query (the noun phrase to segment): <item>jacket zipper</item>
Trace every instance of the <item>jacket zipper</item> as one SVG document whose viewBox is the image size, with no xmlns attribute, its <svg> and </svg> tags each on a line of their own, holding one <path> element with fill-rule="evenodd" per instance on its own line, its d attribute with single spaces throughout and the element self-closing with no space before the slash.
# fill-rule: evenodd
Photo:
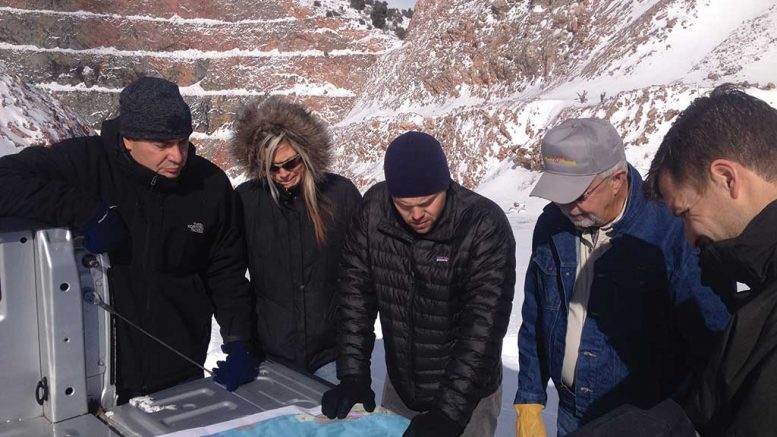
<svg viewBox="0 0 777 437">
<path fill-rule="evenodd" d="M 143 254 L 144 262 L 144 270 L 147 271 L 151 266 L 149 254 L 149 245 L 151 238 L 151 230 L 153 224 L 146 213 L 149 210 L 145 207 L 143 208 L 144 214 L 143 218 L 146 224 L 146 230 L 144 244 L 144 250 Z M 143 200 L 148 201 L 157 181 L 157 176 L 155 175 L 152 179 L 147 189 Z"/>
<path fill-rule="evenodd" d="M 151 231 L 154 225 L 152 216 L 144 217 L 147 226 L 145 236 L 143 256 L 145 265 L 144 271 L 149 272 L 152 265 L 150 258 L 150 253 Z M 143 370 L 142 374 L 141 387 L 147 386 L 150 364 L 148 355 L 149 339 L 144 336 L 144 343 L 146 346 L 144 349 L 142 362 Z M 146 289 L 145 297 L 144 314 L 146 316 L 150 315 L 151 305 L 150 295 L 152 282 Z M 153 192 L 157 181 L 158 175 L 154 175 L 146 192 L 146 200 L 150 199 L 149 195 Z M 153 275 L 149 273 L 148 277 L 153 279 Z M 150 330 L 148 324 L 145 329 Z M 149 211 L 146 207 L 145 211 Z"/>
<path fill-rule="evenodd" d="M 410 244 L 410 256 L 411 270 L 410 268 L 411 279 L 410 302 L 409 309 L 410 327 L 408 339 L 408 356 L 409 370 L 408 377 L 412 378 L 414 371 L 414 362 L 413 358 L 415 355 L 415 329 L 416 313 L 415 308 L 416 302 L 417 282 L 416 273 L 415 250 L 416 241 Z M 416 395 L 414 390 L 412 394 L 414 400 Z"/>
<path fill-rule="evenodd" d="M 299 247 L 299 282 L 300 280 L 299 290 L 302 308 L 302 330 L 301 334 L 303 345 L 303 349 L 302 364 L 306 367 L 310 364 L 309 359 L 307 320 L 307 305 L 305 269 L 303 243 L 303 236 L 304 206 L 302 213 L 295 208 L 293 209 L 297 227 L 297 243 Z M 298 201 L 296 198 L 294 201 Z"/>
</svg>

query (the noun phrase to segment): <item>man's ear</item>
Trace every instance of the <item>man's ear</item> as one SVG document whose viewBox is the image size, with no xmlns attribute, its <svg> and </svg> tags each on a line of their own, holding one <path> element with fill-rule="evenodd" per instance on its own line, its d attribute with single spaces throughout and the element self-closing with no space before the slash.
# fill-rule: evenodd
<svg viewBox="0 0 777 437">
<path fill-rule="evenodd" d="M 613 193 L 614 195 L 620 190 L 621 186 L 627 183 L 628 175 L 627 170 L 619 170 L 611 176 L 614 183 L 612 187 Z"/>
<path fill-rule="evenodd" d="M 133 144 L 134 146 L 133 141 L 125 137 L 121 137 L 122 142 L 125 148 L 128 152 L 131 152 L 132 150 Z"/>
<path fill-rule="evenodd" d="M 737 199 L 741 195 L 742 185 L 742 179 L 743 175 L 739 166 L 733 161 L 723 159 L 719 159 L 713 161 L 710 165 L 710 176 L 714 187 L 725 190 L 732 199 Z"/>
</svg>

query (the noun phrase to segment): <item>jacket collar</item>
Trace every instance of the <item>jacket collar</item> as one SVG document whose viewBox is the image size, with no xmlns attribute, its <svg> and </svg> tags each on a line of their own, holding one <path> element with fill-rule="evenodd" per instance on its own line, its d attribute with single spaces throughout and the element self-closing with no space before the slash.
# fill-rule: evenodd
<svg viewBox="0 0 777 437">
<path fill-rule="evenodd" d="M 551 238 L 558 252 L 562 265 L 575 266 L 577 262 L 575 247 L 577 236 L 580 232 L 562 212 L 556 204 L 551 202 L 542 211 L 552 217 L 551 221 L 556 225 L 551 234 Z M 638 171 L 629 164 L 628 169 L 629 191 L 626 208 L 621 219 L 612 226 L 613 238 L 622 233 L 626 233 L 639 224 L 640 217 L 644 214 L 644 209 L 648 201 L 641 192 L 643 181 Z"/>
<path fill-rule="evenodd" d="M 100 135 L 103 143 L 108 149 L 109 154 L 128 175 L 132 179 L 144 186 L 151 187 L 164 191 L 172 191 L 179 187 L 186 176 L 189 172 L 190 164 L 196 153 L 194 146 L 190 142 L 187 161 L 183 168 L 178 178 L 172 179 L 161 176 L 136 162 L 127 151 L 123 144 L 121 136 L 119 132 L 119 122 L 118 118 L 103 121 Z"/>
<path fill-rule="evenodd" d="M 296 185 L 290 189 L 285 189 L 282 185 L 275 183 L 275 186 L 278 192 L 279 200 L 285 202 L 292 202 L 295 198 L 299 197 L 300 191 L 300 184 Z"/>
<path fill-rule="evenodd" d="M 438 221 L 429 233 L 421 235 L 416 233 L 406 224 L 397 211 L 385 186 L 384 185 L 385 200 L 386 204 L 385 213 L 379 224 L 379 229 L 387 234 L 410 243 L 420 239 L 441 242 L 445 242 L 453 240 L 456 223 L 456 217 L 457 205 L 459 201 L 458 197 L 463 188 L 452 180 L 446 192 L 446 202 L 442 213 Z"/>
<path fill-rule="evenodd" d="M 715 269 L 732 279 L 748 285 L 751 289 L 751 293 L 756 293 L 772 282 L 777 281 L 777 233 L 774 228 L 777 224 L 777 201 L 773 201 L 754 217 L 739 236 L 729 239 L 716 242 L 706 239 L 701 242 L 701 262 L 704 269 Z"/>
<path fill-rule="evenodd" d="M 740 235 L 734 238 L 716 242 L 706 239 L 701 244 L 700 262 L 702 266 L 702 276 L 711 271 L 746 284 L 752 288 L 748 291 L 733 293 L 729 291 L 721 296 L 735 315 L 729 327 L 729 337 L 725 338 L 726 342 L 726 352 L 716 378 L 726 384 L 728 393 L 731 387 L 739 387 L 751 373 L 749 372 L 761 361 L 757 358 L 773 347 L 773 336 L 764 334 L 765 330 L 774 323 L 777 294 L 773 288 L 777 277 L 777 234 L 773 231 L 777 222 L 777 200 L 766 206 L 748 225 Z"/>
<path fill-rule="evenodd" d="M 648 201 L 642 192 L 643 184 L 643 180 L 640 174 L 630 163 L 628 166 L 628 176 L 629 190 L 626 208 L 621 219 L 612 226 L 616 234 L 627 231 L 640 222 L 644 209 Z"/>
</svg>

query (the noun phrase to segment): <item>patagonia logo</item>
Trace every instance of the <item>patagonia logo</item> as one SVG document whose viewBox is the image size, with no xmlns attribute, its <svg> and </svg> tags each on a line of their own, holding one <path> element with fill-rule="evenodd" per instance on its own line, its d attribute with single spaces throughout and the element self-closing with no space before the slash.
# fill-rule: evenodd
<svg viewBox="0 0 777 437">
<path fill-rule="evenodd" d="M 436 262 L 447 262 L 449 261 L 449 257 L 445 256 L 437 256 L 436 258 Z"/>
<path fill-rule="evenodd" d="M 192 232 L 196 233 L 203 234 L 205 229 L 203 224 L 198 222 L 195 222 L 186 226 Z"/>
</svg>

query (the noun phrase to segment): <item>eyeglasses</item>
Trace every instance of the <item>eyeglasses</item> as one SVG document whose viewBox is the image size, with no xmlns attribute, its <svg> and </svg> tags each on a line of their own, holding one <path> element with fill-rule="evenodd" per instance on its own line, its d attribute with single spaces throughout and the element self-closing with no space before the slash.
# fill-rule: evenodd
<svg viewBox="0 0 777 437">
<path fill-rule="evenodd" d="M 604 178 L 597 184 L 592 188 L 586 191 L 571 203 L 581 203 L 585 201 L 593 195 L 594 193 L 606 180 L 610 178 L 610 176 Z"/>
<path fill-rule="evenodd" d="M 287 171 L 291 171 L 300 165 L 302 161 L 302 157 L 298 154 L 293 157 L 281 163 L 277 164 L 272 164 L 270 167 L 270 172 L 275 173 L 279 172 L 281 168 Z"/>
</svg>

